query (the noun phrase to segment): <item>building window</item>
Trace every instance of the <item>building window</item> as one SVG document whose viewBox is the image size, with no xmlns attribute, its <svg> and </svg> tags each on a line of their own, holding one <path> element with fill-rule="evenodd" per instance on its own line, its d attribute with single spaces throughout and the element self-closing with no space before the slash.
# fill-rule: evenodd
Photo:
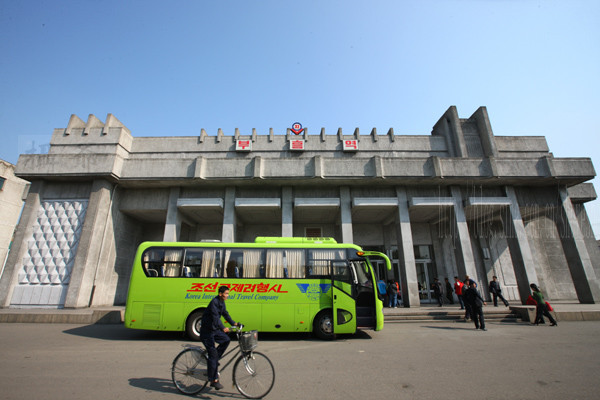
<svg viewBox="0 0 600 400">
<path fill-rule="evenodd" d="M 0 177 L 0 191 L 4 190 L 3 189 L 4 184 L 5 180 L 5 178 Z"/>
<path fill-rule="evenodd" d="M 432 246 L 422 245 L 418 245 L 420 246 L 414 246 L 415 259 L 426 260 L 431 260 L 433 259 L 432 254 Z"/>
<path fill-rule="evenodd" d="M 322 237 L 322 230 L 320 227 L 316 228 L 312 227 L 314 228 L 305 228 L 305 237 Z"/>
</svg>

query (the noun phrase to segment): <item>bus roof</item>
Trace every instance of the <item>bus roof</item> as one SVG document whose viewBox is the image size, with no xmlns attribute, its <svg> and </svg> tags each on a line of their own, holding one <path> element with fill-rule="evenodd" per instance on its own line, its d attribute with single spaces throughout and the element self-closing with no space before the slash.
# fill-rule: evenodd
<svg viewBox="0 0 600 400">
<path fill-rule="evenodd" d="M 336 240 L 330 237 L 256 237 L 255 243 L 276 244 L 337 244 Z"/>
</svg>

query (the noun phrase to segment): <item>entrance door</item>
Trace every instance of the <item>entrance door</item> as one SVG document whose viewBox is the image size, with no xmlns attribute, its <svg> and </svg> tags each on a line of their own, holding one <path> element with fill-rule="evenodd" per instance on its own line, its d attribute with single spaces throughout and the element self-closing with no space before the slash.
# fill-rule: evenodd
<svg viewBox="0 0 600 400">
<path fill-rule="evenodd" d="M 357 325 L 357 316 L 356 305 L 354 297 L 356 293 L 355 281 L 348 262 L 344 261 L 331 261 L 332 281 L 332 297 L 333 319 L 333 334 L 344 333 L 355 333 Z"/>
<path fill-rule="evenodd" d="M 434 281 L 434 278 L 437 277 L 437 271 L 435 266 L 433 262 L 424 260 L 416 260 L 416 266 L 420 303 L 433 303 L 438 301 L 434 297 L 433 289 L 431 289 L 431 285 Z"/>
<path fill-rule="evenodd" d="M 376 276 L 377 280 L 380 280 L 387 281 L 387 277 L 385 264 L 382 260 L 378 260 L 370 259 L 370 260 L 375 272 L 376 272 Z"/>
</svg>

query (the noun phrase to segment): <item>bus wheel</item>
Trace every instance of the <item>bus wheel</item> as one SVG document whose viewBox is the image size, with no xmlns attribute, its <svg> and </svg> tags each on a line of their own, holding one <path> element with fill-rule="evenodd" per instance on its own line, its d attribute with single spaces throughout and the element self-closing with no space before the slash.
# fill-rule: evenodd
<svg viewBox="0 0 600 400">
<path fill-rule="evenodd" d="M 203 311 L 194 311 L 188 318 L 186 324 L 186 333 L 188 337 L 192 340 L 196 341 L 200 341 L 200 334 L 201 322 L 203 314 Z"/>
<path fill-rule="evenodd" d="M 314 320 L 313 325 L 313 331 L 316 336 L 320 339 L 325 340 L 332 340 L 334 337 L 333 328 L 334 320 L 333 322 L 332 312 L 329 310 L 324 310 L 317 315 Z"/>
</svg>

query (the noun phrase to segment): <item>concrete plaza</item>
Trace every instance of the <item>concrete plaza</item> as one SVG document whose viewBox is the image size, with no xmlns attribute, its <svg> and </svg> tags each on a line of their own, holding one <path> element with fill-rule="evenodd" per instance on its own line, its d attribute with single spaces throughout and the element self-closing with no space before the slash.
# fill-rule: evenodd
<svg viewBox="0 0 600 400">
<path fill-rule="evenodd" d="M 259 349 L 270 357 L 276 368 L 276 382 L 269 399 L 301 399 L 316 398 L 339 399 L 389 398 L 406 399 L 432 399 L 444 397 L 458 397 L 462 399 L 595 399 L 600 388 L 597 372 L 600 365 L 600 322 L 560 322 L 558 327 L 490 321 L 487 332 L 476 331 L 470 323 L 453 322 L 388 324 L 381 332 L 362 332 L 330 342 L 317 341 L 305 334 L 260 334 Z M 3 360 L 0 364 L 0 385 L 4 399 L 91 399 L 106 398 L 183 399 L 170 382 L 170 363 L 186 341 L 180 334 L 129 330 L 118 324 L 98 325 L 2 323 L 0 327 L 0 350 Z M 208 390 L 197 395 L 201 399 L 242 398 L 231 384 L 231 369 L 223 372 L 223 391 Z"/>
</svg>

